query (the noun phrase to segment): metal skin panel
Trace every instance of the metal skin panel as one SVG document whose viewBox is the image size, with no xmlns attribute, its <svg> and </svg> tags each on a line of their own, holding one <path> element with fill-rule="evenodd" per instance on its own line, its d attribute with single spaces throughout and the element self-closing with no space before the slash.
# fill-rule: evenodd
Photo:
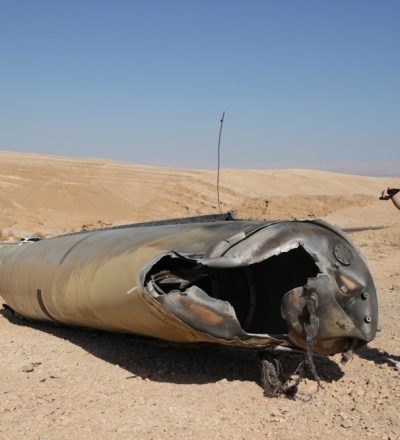
<svg viewBox="0 0 400 440">
<path fill-rule="evenodd" d="M 11 308 L 21 315 L 33 319 L 120 332 L 133 333 L 178 342 L 210 342 L 258 349 L 269 348 L 304 348 L 312 327 L 314 351 L 321 354 L 331 354 L 352 348 L 370 341 L 375 335 L 378 317 L 375 287 L 365 261 L 345 235 L 338 229 L 321 221 L 307 222 L 275 222 L 234 220 L 191 223 L 137 225 L 84 232 L 57 237 L 19 246 L 0 248 L 0 294 Z"/>
</svg>

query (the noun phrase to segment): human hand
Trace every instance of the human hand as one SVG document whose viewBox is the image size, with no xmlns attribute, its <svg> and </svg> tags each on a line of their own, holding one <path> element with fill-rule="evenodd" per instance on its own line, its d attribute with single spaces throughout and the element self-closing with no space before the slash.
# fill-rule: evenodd
<svg viewBox="0 0 400 440">
<path fill-rule="evenodd" d="M 387 187 L 386 189 L 382 191 L 381 196 L 378 198 L 381 200 L 388 200 L 390 199 L 400 191 L 400 189 Z"/>
</svg>

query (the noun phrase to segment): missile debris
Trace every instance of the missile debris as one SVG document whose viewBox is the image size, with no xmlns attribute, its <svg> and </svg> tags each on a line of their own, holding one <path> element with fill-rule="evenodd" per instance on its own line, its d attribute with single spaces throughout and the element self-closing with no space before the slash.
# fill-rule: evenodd
<svg viewBox="0 0 400 440">
<path fill-rule="evenodd" d="M 377 298 L 374 284 L 365 259 L 341 230 L 320 220 L 306 221 L 276 221 L 234 220 L 228 217 L 209 216 L 107 228 L 64 235 L 18 246 L 0 247 L 0 294 L 9 307 L 24 317 L 66 325 L 81 326 L 117 332 L 132 333 L 182 343 L 212 343 L 254 349 L 310 350 L 321 355 L 331 355 L 361 346 L 374 338 L 378 321 Z"/>
</svg>

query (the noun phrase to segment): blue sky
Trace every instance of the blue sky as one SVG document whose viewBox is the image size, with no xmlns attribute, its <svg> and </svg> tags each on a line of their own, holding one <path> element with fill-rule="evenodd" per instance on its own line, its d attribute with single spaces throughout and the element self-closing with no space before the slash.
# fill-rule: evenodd
<svg viewBox="0 0 400 440">
<path fill-rule="evenodd" d="M 358 173 L 399 175 L 400 163 L 400 2 L 396 0 L 274 0 L 192 0 L 82 1 L 0 0 L 0 150 L 114 159 L 161 166 L 215 168 L 219 121 L 222 111 L 226 112 L 222 141 L 222 167 L 255 168 L 319 168 Z"/>
</svg>

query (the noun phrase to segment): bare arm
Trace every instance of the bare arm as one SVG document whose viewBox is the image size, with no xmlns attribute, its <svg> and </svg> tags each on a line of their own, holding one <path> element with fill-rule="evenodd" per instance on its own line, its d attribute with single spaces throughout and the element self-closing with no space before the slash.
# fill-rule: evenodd
<svg viewBox="0 0 400 440">
<path fill-rule="evenodd" d="M 387 200 L 391 199 L 395 207 L 400 210 L 400 189 L 387 187 L 386 189 L 382 191 L 380 198 L 382 200 Z"/>
</svg>

